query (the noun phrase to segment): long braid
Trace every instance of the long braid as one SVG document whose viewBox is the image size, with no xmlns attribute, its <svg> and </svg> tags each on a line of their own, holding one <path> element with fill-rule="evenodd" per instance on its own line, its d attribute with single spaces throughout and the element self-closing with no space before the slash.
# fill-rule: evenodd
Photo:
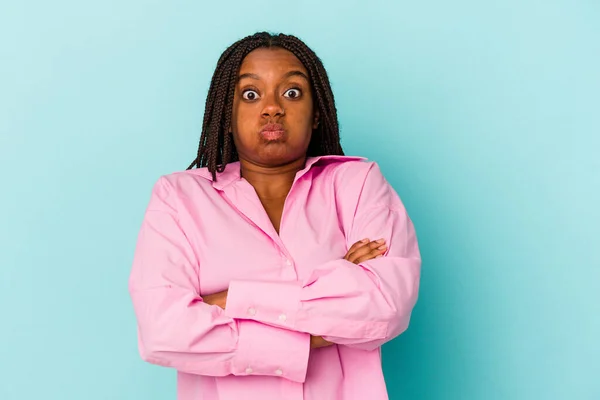
<svg viewBox="0 0 600 400">
<path fill-rule="evenodd" d="M 200 166 L 205 164 L 204 158 L 206 153 L 206 147 L 209 134 L 211 118 L 212 118 L 215 102 L 217 88 L 220 82 L 220 78 L 223 72 L 223 69 L 217 69 L 213 76 L 205 104 L 205 109 L 203 121 L 203 125 L 196 159 L 192 163 L 188 168 L 189 170 L 194 166 Z"/>
<path fill-rule="evenodd" d="M 246 56 L 255 49 L 277 47 L 290 51 L 299 59 L 308 71 L 313 93 L 320 116 L 320 124 L 313 132 L 307 156 L 344 155 L 340 142 L 338 121 L 334 97 L 326 71 L 320 59 L 304 42 L 294 36 L 281 34 L 273 35 L 266 32 L 260 32 L 237 41 L 225 50 L 219 59 L 211 81 L 206 101 L 201 135 L 196 158 L 187 169 L 207 167 L 215 181 L 217 172 L 223 172 L 228 163 L 238 161 L 239 157 L 231 134 L 234 93 L 240 66 Z"/>
</svg>

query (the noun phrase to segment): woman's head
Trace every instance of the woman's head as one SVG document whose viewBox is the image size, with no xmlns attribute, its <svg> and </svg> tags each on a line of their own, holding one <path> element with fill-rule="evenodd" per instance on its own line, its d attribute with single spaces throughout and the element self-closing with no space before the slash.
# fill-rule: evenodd
<svg viewBox="0 0 600 400">
<path fill-rule="evenodd" d="M 339 137 L 339 131 L 334 98 L 324 66 L 312 50 L 296 37 L 282 34 L 277 35 L 261 32 L 236 42 L 221 55 L 212 79 L 206 102 L 202 132 L 197 157 L 190 166 L 208 167 L 216 180 L 216 172 L 222 172 L 227 163 L 240 159 L 265 167 L 283 165 L 305 156 L 330 155 L 343 155 Z"/>
</svg>

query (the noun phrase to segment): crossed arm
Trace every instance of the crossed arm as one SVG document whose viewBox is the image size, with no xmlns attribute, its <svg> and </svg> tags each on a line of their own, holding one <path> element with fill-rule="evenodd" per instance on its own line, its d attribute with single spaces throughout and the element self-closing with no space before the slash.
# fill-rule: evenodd
<svg viewBox="0 0 600 400">
<path fill-rule="evenodd" d="M 344 259 L 358 265 L 362 262 L 381 257 L 387 251 L 387 246 L 385 243 L 385 239 L 380 239 L 372 241 L 366 238 L 353 244 L 344 257 Z M 228 289 L 211 295 L 204 295 L 203 298 L 204 303 L 217 306 L 224 310 L 226 309 Z M 318 348 L 332 345 L 333 343 L 326 340 L 319 336 L 311 335 L 310 342 L 311 348 Z"/>
</svg>

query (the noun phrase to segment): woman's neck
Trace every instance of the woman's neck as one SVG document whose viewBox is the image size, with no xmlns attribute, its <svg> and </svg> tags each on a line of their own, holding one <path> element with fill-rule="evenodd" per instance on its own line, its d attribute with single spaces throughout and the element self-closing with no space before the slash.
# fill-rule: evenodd
<svg viewBox="0 0 600 400">
<path fill-rule="evenodd" d="M 258 195 L 261 200 L 275 201 L 280 199 L 284 200 L 287 196 L 295 178 L 297 172 L 304 168 L 306 159 L 305 156 L 291 163 L 275 167 L 267 167 L 261 166 L 240 160 L 240 168 L 241 176 L 253 186 Z"/>
</svg>

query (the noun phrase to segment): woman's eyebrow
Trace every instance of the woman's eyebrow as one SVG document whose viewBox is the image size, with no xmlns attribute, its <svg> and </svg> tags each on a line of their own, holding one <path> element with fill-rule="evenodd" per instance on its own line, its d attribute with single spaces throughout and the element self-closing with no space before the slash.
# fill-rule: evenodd
<svg viewBox="0 0 600 400">
<path fill-rule="evenodd" d="M 243 73 L 245 74 L 241 74 L 237 79 L 239 81 L 245 78 L 250 78 L 256 80 L 260 80 L 260 78 L 258 75 L 251 73 Z"/>
<path fill-rule="evenodd" d="M 309 79 L 307 75 L 301 71 L 297 70 L 293 70 L 288 72 L 282 78 L 286 79 L 293 76 L 297 76 L 302 77 L 308 81 L 309 81 Z M 238 82 L 245 78 L 249 78 L 251 79 L 258 80 L 262 79 L 257 75 L 252 73 L 246 73 L 239 75 L 238 79 L 237 77 Z"/>
<path fill-rule="evenodd" d="M 284 75 L 284 78 L 288 78 L 293 76 L 297 76 L 302 77 L 308 81 L 309 80 L 308 76 L 301 71 L 297 70 L 293 70 L 288 72 Z"/>
</svg>

